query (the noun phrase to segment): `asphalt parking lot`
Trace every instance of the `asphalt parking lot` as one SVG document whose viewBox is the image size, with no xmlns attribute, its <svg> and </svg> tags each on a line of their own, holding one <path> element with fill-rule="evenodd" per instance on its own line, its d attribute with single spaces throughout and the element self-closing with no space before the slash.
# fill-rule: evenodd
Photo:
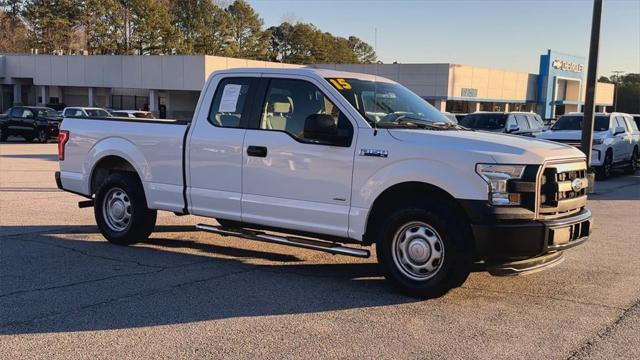
<svg viewBox="0 0 640 360">
<path fill-rule="evenodd" d="M 57 190 L 52 173 L 57 169 L 56 144 L 28 144 L 12 143 L 0 145 L 0 347 L 3 359 L 50 358 L 346 358 L 609 359 L 640 359 L 640 176 L 618 176 L 606 182 L 598 182 L 589 205 L 594 214 L 596 227 L 591 241 L 566 253 L 566 261 L 553 269 L 524 277 L 496 278 L 482 272 L 473 273 L 463 286 L 438 299 L 421 301 L 398 294 L 383 279 L 373 258 L 363 260 L 195 232 L 194 224 L 213 220 L 161 213 L 157 230 L 149 241 L 129 248 L 110 245 L 97 233 L 91 208 L 79 209 L 76 203 L 82 198 Z"/>
</svg>

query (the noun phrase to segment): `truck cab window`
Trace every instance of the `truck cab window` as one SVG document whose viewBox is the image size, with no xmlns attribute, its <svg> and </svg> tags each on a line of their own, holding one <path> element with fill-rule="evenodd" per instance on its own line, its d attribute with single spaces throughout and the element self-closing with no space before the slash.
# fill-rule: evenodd
<svg viewBox="0 0 640 360">
<path fill-rule="evenodd" d="M 243 119 L 243 114 L 247 101 L 248 95 L 253 79 L 251 78 L 226 78 L 221 80 L 216 90 L 209 114 L 209 122 L 216 126 L 221 127 L 241 128 L 246 127 L 247 119 Z"/>
<path fill-rule="evenodd" d="M 11 111 L 10 116 L 15 118 L 18 117 L 22 117 L 23 111 L 24 113 L 24 108 L 13 108 Z"/>
<path fill-rule="evenodd" d="M 529 124 L 525 115 L 515 115 L 516 120 L 518 128 L 520 129 L 520 131 L 528 130 L 531 128 Z"/>
<path fill-rule="evenodd" d="M 354 129 L 349 121 L 340 111 L 315 85 L 303 80 L 279 79 L 272 79 L 267 92 L 266 100 L 263 106 L 260 124 L 260 129 L 285 131 L 297 139 L 305 141 L 304 129 L 309 117 L 315 115 L 328 115 L 332 117 L 339 134 L 350 137 Z"/>
</svg>

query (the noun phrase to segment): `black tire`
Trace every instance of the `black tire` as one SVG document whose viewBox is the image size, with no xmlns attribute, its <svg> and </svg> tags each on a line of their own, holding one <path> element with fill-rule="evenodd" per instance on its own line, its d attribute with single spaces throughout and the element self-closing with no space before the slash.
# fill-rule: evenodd
<svg viewBox="0 0 640 360">
<path fill-rule="evenodd" d="M 152 232 L 155 226 L 157 215 L 157 211 L 148 208 L 142 184 L 135 173 L 123 172 L 110 174 L 101 185 L 96 193 L 94 209 L 94 216 L 101 233 L 109 242 L 119 245 L 129 245 L 146 240 Z M 113 206 L 108 206 L 109 202 Z"/>
<path fill-rule="evenodd" d="M 0 142 L 6 142 L 8 139 L 8 134 L 5 128 L 0 127 Z"/>
<path fill-rule="evenodd" d="M 47 143 L 49 139 L 49 136 L 46 130 L 47 129 L 38 129 L 36 133 L 36 137 L 35 137 L 39 143 Z"/>
<path fill-rule="evenodd" d="M 638 159 L 639 155 L 638 153 L 638 149 L 636 146 L 633 151 L 631 159 L 629 164 L 625 169 L 625 173 L 631 175 L 635 174 L 638 168 Z"/>
<path fill-rule="evenodd" d="M 25 135 L 23 136 L 26 142 L 33 142 L 34 138 L 33 136 L 29 135 Z"/>
<path fill-rule="evenodd" d="M 605 158 L 603 163 L 604 164 L 596 168 L 596 175 L 597 173 L 599 179 L 604 180 L 608 179 L 611 176 L 613 164 L 613 154 L 611 150 L 612 149 L 608 149 L 605 154 Z"/>
<path fill-rule="evenodd" d="M 375 234 L 378 260 L 384 269 L 386 278 L 395 286 L 408 295 L 421 298 L 432 298 L 444 295 L 451 289 L 464 283 L 470 272 L 473 258 L 472 254 L 471 235 L 467 225 L 460 214 L 452 210 L 452 206 L 447 206 L 446 201 L 436 201 L 437 205 L 421 205 L 401 206 L 385 217 L 379 232 Z M 429 274 L 420 272 L 428 269 L 415 270 L 406 270 L 413 267 L 408 265 L 409 252 L 403 253 L 400 243 L 405 244 L 408 250 L 410 246 L 418 245 L 424 249 L 418 252 L 418 257 L 429 253 L 428 258 L 421 262 L 438 267 Z M 418 234 L 424 232 L 432 239 L 434 234 L 440 241 L 426 246 L 420 244 L 420 236 L 411 240 L 401 234 Z M 435 256 L 437 252 L 441 253 L 439 259 Z"/>
</svg>

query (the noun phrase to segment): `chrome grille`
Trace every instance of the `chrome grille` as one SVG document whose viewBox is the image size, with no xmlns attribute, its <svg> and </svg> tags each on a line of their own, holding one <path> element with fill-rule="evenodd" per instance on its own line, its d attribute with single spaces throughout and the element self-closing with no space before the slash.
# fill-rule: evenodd
<svg viewBox="0 0 640 360">
<path fill-rule="evenodd" d="M 538 207 L 539 218 L 547 218 L 559 217 L 579 211 L 586 203 L 586 193 L 588 185 L 586 163 L 582 161 L 567 163 L 551 164 L 545 167 L 540 176 L 539 186 Z M 578 191 L 574 190 L 573 185 L 576 180 L 580 183 L 581 187 Z"/>
</svg>

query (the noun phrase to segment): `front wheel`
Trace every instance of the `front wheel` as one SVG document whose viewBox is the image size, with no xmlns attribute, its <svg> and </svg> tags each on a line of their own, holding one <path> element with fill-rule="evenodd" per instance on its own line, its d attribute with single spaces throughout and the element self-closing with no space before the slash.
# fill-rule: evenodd
<svg viewBox="0 0 640 360">
<path fill-rule="evenodd" d="M 94 215 L 98 226 L 103 236 L 112 243 L 120 245 L 128 245 L 146 240 L 154 229 L 157 215 L 157 211 L 148 208 L 142 184 L 136 175 L 132 173 L 115 173 L 108 176 L 97 191 L 94 208 Z"/>
<path fill-rule="evenodd" d="M 625 168 L 625 172 L 632 175 L 635 174 L 638 168 L 638 159 L 639 157 L 638 152 L 638 148 L 634 148 L 630 161 L 629 165 Z"/>
<path fill-rule="evenodd" d="M 437 297 L 443 295 L 452 288 L 459 286 L 466 280 L 471 268 L 471 252 L 468 245 L 469 239 L 465 230 L 466 226 L 457 223 L 455 213 L 445 208 L 426 207 L 399 209 L 393 212 L 387 217 L 382 227 L 377 243 L 378 260 L 384 268 L 386 277 L 394 285 L 409 295 L 425 298 Z"/>
<path fill-rule="evenodd" d="M 613 164 L 613 155 L 611 151 L 612 150 L 608 150 L 605 155 L 605 158 L 602 165 L 600 167 L 596 168 L 596 172 L 599 177 L 599 178 L 604 180 L 609 178 L 611 176 Z"/>
</svg>

